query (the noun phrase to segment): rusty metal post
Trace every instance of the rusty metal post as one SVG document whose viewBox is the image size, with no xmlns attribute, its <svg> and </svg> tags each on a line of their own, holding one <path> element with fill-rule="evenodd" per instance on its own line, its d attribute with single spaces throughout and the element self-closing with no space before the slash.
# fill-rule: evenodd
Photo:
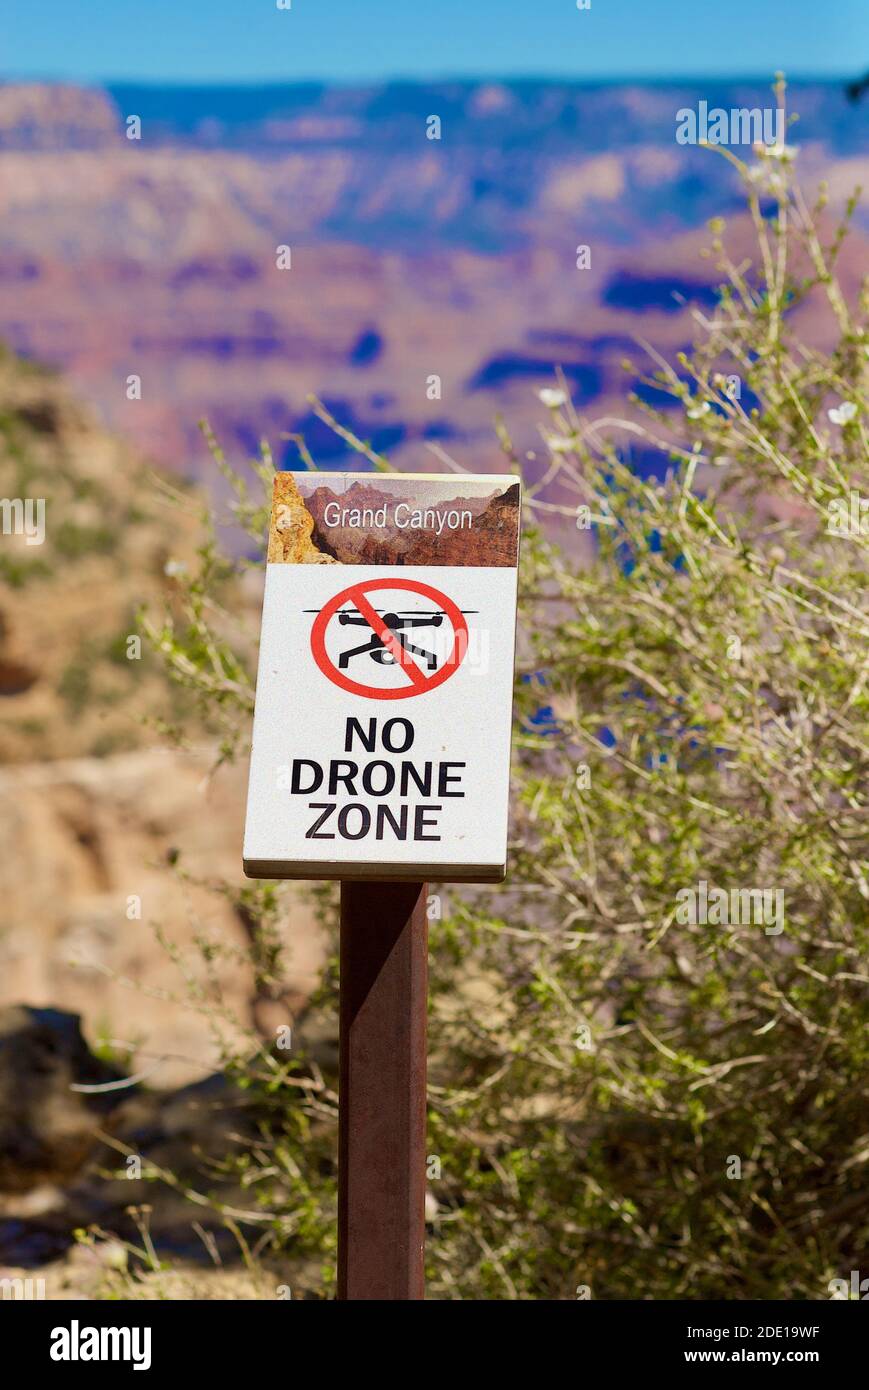
<svg viewBox="0 0 869 1390">
<path fill-rule="evenodd" d="M 345 1300 L 415 1300 L 424 1298 L 424 1232 L 426 1105 L 427 950 L 426 884 L 346 881 L 341 886 L 340 969 L 338 1297 Z"/>
</svg>

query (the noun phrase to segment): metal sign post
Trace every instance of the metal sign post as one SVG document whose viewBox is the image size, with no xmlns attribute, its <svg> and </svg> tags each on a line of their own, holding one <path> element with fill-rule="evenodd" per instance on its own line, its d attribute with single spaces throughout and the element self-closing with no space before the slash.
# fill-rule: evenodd
<svg viewBox="0 0 869 1390">
<path fill-rule="evenodd" d="M 424 1298 L 427 954 L 426 885 L 418 883 L 344 882 L 341 888 L 340 975 L 338 1298 L 353 1300 L 414 1300 Z"/>
</svg>

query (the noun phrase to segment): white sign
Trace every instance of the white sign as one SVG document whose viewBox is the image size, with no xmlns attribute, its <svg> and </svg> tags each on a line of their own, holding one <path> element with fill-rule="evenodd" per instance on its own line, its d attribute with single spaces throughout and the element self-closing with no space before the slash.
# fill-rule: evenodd
<svg viewBox="0 0 869 1390">
<path fill-rule="evenodd" d="M 520 501 L 520 485 L 514 476 L 308 473 L 279 473 L 272 508 L 244 848 L 245 874 L 270 878 L 367 878 L 499 881 L 505 874 Z"/>
</svg>

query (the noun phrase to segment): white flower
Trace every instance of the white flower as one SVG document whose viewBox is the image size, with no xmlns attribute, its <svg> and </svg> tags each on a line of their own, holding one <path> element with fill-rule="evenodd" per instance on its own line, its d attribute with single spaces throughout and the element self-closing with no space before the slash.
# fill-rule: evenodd
<svg viewBox="0 0 869 1390">
<path fill-rule="evenodd" d="M 772 158 L 785 162 L 792 162 L 796 157 L 799 147 L 776 143 L 766 147 L 767 154 Z"/>
<path fill-rule="evenodd" d="M 709 401 L 704 401 L 688 409 L 687 413 L 687 417 L 692 420 L 699 419 L 710 411 L 711 407 Z"/>
<path fill-rule="evenodd" d="M 759 161 L 747 170 L 747 180 L 762 193 L 776 196 L 787 193 L 788 187 L 787 177 L 780 165 L 792 160 L 796 152 L 796 148 L 776 145 L 757 144 L 753 147 Z M 779 168 L 770 165 L 769 159 L 779 162 Z"/>
<path fill-rule="evenodd" d="M 538 397 L 547 408 L 556 409 L 564 406 L 567 402 L 567 395 L 562 389 L 542 388 L 537 393 Z"/>
<path fill-rule="evenodd" d="M 856 417 L 857 413 L 857 406 L 852 402 L 843 402 L 838 407 L 834 407 L 828 410 L 828 417 L 834 424 L 842 426 L 846 425 Z"/>
<path fill-rule="evenodd" d="M 564 453 L 571 452 L 574 446 L 570 438 L 559 436 L 546 435 L 545 442 L 552 453 Z"/>
<path fill-rule="evenodd" d="M 182 561 L 169 559 L 164 566 L 164 574 L 169 577 L 177 577 L 187 573 L 187 565 Z"/>
</svg>

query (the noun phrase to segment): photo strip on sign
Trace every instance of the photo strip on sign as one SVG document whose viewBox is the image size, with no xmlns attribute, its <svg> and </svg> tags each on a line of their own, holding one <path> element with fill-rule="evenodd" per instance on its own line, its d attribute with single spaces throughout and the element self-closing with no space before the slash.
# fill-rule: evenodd
<svg viewBox="0 0 869 1390">
<path fill-rule="evenodd" d="M 274 478 L 243 858 L 247 876 L 274 878 L 355 878 L 495 882 L 505 875 L 521 485 L 513 475 L 282 472 Z"/>
</svg>

